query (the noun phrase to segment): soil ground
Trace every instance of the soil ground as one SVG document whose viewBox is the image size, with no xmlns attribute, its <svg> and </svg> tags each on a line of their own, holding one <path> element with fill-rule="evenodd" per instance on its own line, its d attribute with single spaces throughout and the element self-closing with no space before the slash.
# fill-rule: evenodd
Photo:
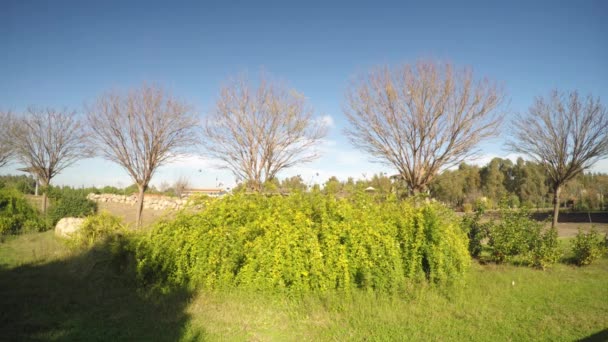
<svg viewBox="0 0 608 342">
<path fill-rule="evenodd" d="M 122 218 L 124 223 L 128 224 L 129 226 L 134 227 L 136 220 L 136 209 L 135 205 L 131 205 L 120 203 L 105 202 L 107 203 L 98 203 L 98 211 L 107 211 L 114 215 Z M 176 212 L 169 210 L 162 210 L 144 209 L 142 215 L 142 226 L 149 226 L 164 217 L 169 217 Z"/>
</svg>

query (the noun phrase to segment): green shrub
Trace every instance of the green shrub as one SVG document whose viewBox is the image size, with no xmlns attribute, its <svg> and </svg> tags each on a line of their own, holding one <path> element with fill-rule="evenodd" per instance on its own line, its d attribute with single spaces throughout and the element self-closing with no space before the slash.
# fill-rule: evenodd
<svg viewBox="0 0 608 342">
<path fill-rule="evenodd" d="M 561 255 L 559 248 L 557 229 L 553 227 L 544 231 L 535 231 L 534 235 L 532 235 L 529 242 L 530 244 L 530 250 L 524 260 L 531 266 L 542 269 L 545 269 L 558 261 Z"/>
<path fill-rule="evenodd" d="M 554 228 L 544 231 L 543 228 L 543 223 L 535 221 L 530 217 L 530 213 L 526 209 L 512 210 L 503 205 L 500 212 L 500 219 L 489 226 L 488 244 L 491 250 L 491 259 L 497 263 L 501 263 L 507 261 L 515 261 L 543 269 L 556 262 L 560 257 L 557 240 L 557 232 Z"/>
<path fill-rule="evenodd" d="M 417 205 L 393 200 L 383 203 L 374 202 L 371 197 L 362 195 L 350 200 L 315 193 L 311 194 L 294 194 L 287 197 L 239 194 L 208 202 L 207 209 L 197 214 L 181 213 L 175 220 L 158 223 L 148 237 L 140 241 L 136 252 L 138 275 L 144 285 L 161 287 L 189 284 L 210 289 L 238 288 L 295 293 L 337 291 L 349 293 L 356 288 L 372 291 L 399 292 L 409 282 L 427 281 L 433 284 L 446 285 L 460 282 L 470 262 L 466 239 L 453 212 L 438 204 L 428 203 Z"/>
<path fill-rule="evenodd" d="M 83 217 L 94 214 L 97 210 L 97 203 L 86 198 L 86 194 L 80 190 L 76 190 L 65 188 L 60 191 L 52 192 L 48 196 L 54 199 L 54 203 L 49 210 L 47 214 L 47 218 L 53 228 L 59 220 L 65 217 Z"/>
<path fill-rule="evenodd" d="M 602 241 L 600 234 L 593 228 L 587 233 L 585 233 L 579 228 L 578 232 L 572 243 L 572 250 L 574 254 L 574 260 L 577 265 L 582 266 L 591 264 L 595 260 L 599 258 L 606 251 L 605 241 Z"/>
<path fill-rule="evenodd" d="M 99 243 L 114 239 L 126 233 L 126 229 L 122 223 L 120 218 L 104 212 L 93 216 L 91 216 L 86 218 L 81 228 L 70 237 L 68 244 L 75 249 L 80 249 L 89 248 Z"/>
<path fill-rule="evenodd" d="M 0 189 L 0 235 L 16 234 L 26 232 L 33 232 L 42 231 L 46 228 L 42 219 L 41 219 L 38 211 L 30 205 L 30 204 L 23 195 L 14 189 Z"/>
<path fill-rule="evenodd" d="M 2 175 L 0 178 L 0 188 L 13 188 L 17 190 L 23 194 L 34 194 L 35 191 L 36 181 L 32 176 L 21 175 L 17 176 L 13 175 Z"/>
<path fill-rule="evenodd" d="M 467 234 L 469 241 L 468 245 L 468 249 L 470 254 L 473 258 L 478 258 L 481 253 L 482 249 L 482 241 L 487 237 L 488 233 L 488 224 L 481 223 L 481 217 L 483 214 L 483 210 L 478 209 L 474 214 L 466 214 L 463 218 L 461 223 L 461 227 L 463 231 Z"/>
</svg>

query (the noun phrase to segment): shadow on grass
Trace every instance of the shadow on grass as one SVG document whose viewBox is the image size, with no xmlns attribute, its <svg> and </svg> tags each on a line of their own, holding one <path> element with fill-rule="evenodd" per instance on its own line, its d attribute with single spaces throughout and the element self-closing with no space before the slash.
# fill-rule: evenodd
<svg viewBox="0 0 608 342">
<path fill-rule="evenodd" d="M 603 342 L 608 341 L 608 329 L 603 330 L 579 340 L 577 341 L 584 342 L 596 342 L 594 341 Z"/>
<path fill-rule="evenodd" d="M 2 340 L 75 341 L 176 341 L 180 340 L 195 341 L 204 338 L 203 333 L 188 331 L 189 315 L 184 311 L 192 294 L 183 288 L 161 296 L 143 296 L 139 293 L 135 282 L 133 262 L 129 262 L 127 257 L 120 258 L 114 257 L 108 252 L 108 246 L 100 246 L 94 249 L 67 259 L 41 264 L 31 264 L 13 268 L 0 268 L 0 331 L 2 331 Z"/>
</svg>

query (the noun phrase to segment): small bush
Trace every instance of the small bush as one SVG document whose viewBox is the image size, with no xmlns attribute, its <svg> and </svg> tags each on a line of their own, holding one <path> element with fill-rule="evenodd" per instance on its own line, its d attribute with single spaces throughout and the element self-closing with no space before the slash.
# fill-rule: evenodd
<svg viewBox="0 0 608 342">
<path fill-rule="evenodd" d="M 530 251 L 525 259 L 528 264 L 536 268 L 545 269 L 558 261 L 561 255 L 558 245 L 558 236 L 556 228 L 550 228 L 549 230 L 534 232 L 540 235 L 532 235 L 530 241 Z"/>
<path fill-rule="evenodd" d="M 45 226 L 43 221 L 40 216 L 38 211 L 32 207 L 25 197 L 15 189 L 0 189 L 0 235 L 16 234 L 26 232 L 35 232 L 45 230 Z"/>
<path fill-rule="evenodd" d="M 533 220 L 526 209 L 512 210 L 503 205 L 500 212 L 500 219 L 489 227 L 488 244 L 491 249 L 491 259 L 497 263 L 501 263 L 507 261 L 517 261 L 532 266 L 544 269 L 558 260 L 560 255 L 557 240 L 557 232 L 554 228 L 543 232 L 543 223 Z"/>
<path fill-rule="evenodd" d="M 593 228 L 587 233 L 585 233 L 579 228 L 578 232 L 572 244 L 572 250 L 574 254 L 574 260 L 577 265 L 582 266 L 591 264 L 595 260 L 599 258 L 606 251 L 605 241 L 603 241 L 599 233 Z"/>
<path fill-rule="evenodd" d="M 52 227 L 54 227 L 59 220 L 65 217 L 83 217 L 94 214 L 97 210 L 97 203 L 86 198 L 86 194 L 78 190 L 71 190 L 63 189 L 62 191 L 51 194 L 55 202 L 48 212 L 47 217 Z"/>
<path fill-rule="evenodd" d="M 99 243 L 114 239 L 126 233 L 126 229 L 122 223 L 121 219 L 105 212 L 86 218 L 80 230 L 73 234 L 67 243 L 74 249 L 80 249 L 89 248 Z"/>
<path fill-rule="evenodd" d="M 488 233 L 488 225 L 480 222 L 483 214 L 483 210 L 478 209 L 474 214 L 466 214 L 463 218 L 461 225 L 463 231 L 467 234 L 469 241 L 468 248 L 470 255 L 474 258 L 478 258 L 481 253 L 482 249 L 482 241 L 487 237 Z"/>
</svg>

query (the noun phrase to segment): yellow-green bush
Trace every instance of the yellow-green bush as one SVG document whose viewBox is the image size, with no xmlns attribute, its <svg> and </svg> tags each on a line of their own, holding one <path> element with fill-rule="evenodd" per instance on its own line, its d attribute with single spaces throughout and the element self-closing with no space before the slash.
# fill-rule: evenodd
<svg viewBox="0 0 608 342">
<path fill-rule="evenodd" d="M 69 246 L 75 249 L 89 248 L 100 242 L 105 242 L 109 239 L 113 239 L 124 234 L 126 230 L 120 218 L 112 215 L 106 212 L 101 212 L 103 213 L 87 217 L 83 223 L 82 227 L 72 235 L 68 241 Z"/>
<path fill-rule="evenodd" d="M 572 243 L 572 249 L 574 256 L 574 260 L 577 265 L 582 266 L 591 264 L 595 260 L 601 257 L 603 253 L 605 253 L 607 249 L 605 245 L 605 241 L 602 241 L 600 234 L 593 228 L 588 232 L 586 233 L 579 228 L 577 234 Z"/>
<path fill-rule="evenodd" d="M 409 283 L 427 281 L 434 284 L 445 285 L 460 282 L 470 262 L 466 236 L 459 227 L 458 220 L 451 211 L 438 204 L 430 203 L 415 204 L 406 202 L 389 201 L 378 203 L 365 196 L 347 200 L 319 194 L 295 194 L 287 197 L 240 194 L 211 202 L 204 212 L 194 214 L 182 213 L 174 220 L 157 224 L 147 237 L 140 241 L 136 251 L 139 278 L 145 285 L 162 287 L 189 284 L 210 289 L 238 288 L 267 291 L 298 293 L 337 291 L 348 293 L 356 288 L 372 291 L 399 292 Z"/>
<path fill-rule="evenodd" d="M 558 261 L 561 255 L 558 245 L 557 234 L 557 230 L 553 227 L 549 229 L 543 229 L 543 223 L 533 220 L 529 211 L 525 209 L 511 210 L 503 203 L 500 213 L 500 219 L 496 222 L 490 223 L 488 231 L 488 246 L 490 249 L 490 259 L 498 263 L 509 261 L 519 262 L 536 268 L 545 269 Z"/>
</svg>

